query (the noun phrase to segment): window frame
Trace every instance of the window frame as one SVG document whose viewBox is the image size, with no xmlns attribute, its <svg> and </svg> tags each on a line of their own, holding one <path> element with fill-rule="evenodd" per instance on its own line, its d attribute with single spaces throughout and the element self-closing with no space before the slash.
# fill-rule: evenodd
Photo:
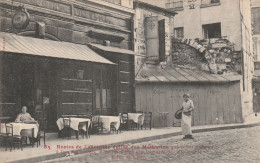
<svg viewBox="0 0 260 163">
<path fill-rule="evenodd" d="M 204 36 L 201 36 L 205 39 L 217 38 L 221 38 L 222 37 L 221 26 L 221 22 L 217 22 L 217 23 L 203 24 L 202 27 L 202 35 Z M 215 25 L 213 24 L 218 25 L 219 23 L 220 31 L 220 36 L 218 37 L 209 37 L 209 26 L 212 25 L 210 26 Z"/>
<path fill-rule="evenodd" d="M 184 4 L 183 6 L 184 0 L 167 0 L 166 4 L 165 2 L 165 7 L 168 9 L 179 10 L 183 10 Z M 176 4 L 180 3 L 182 4 L 180 5 L 176 5 Z M 174 7 L 174 3 L 176 6 L 177 7 Z"/>
<path fill-rule="evenodd" d="M 184 27 L 176 27 L 178 28 L 174 28 L 174 34 L 175 38 L 184 38 Z M 182 37 L 178 37 L 177 32 L 178 34 L 178 30 L 179 30 L 182 29 Z"/>
<path fill-rule="evenodd" d="M 206 3 L 204 2 L 208 0 L 201 0 L 201 4 L 200 7 L 202 8 L 206 7 L 217 6 L 221 5 L 221 0 L 218 0 L 218 2 L 211 2 L 215 0 L 209 0 L 210 2 L 211 3 Z"/>
</svg>

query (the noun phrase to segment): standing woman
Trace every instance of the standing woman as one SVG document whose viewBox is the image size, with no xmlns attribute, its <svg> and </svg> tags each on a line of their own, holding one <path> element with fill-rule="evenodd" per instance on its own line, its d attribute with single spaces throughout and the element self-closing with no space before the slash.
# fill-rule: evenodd
<svg viewBox="0 0 260 163">
<path fill-rule="evenodd" d="M 192 114 L 191 114 L 194 109 L 194 105 L 192 100 L 188 99 L 190 98 L 190 95 L 186 93 L 183 95 L 184 101 L 182 105 L 183 110 L 182 113 L 181 128 L 182 126 L 182 134 L 185 135 L 183 139 L 194 139 L 193 135 L 192 137 L 191 124 Z"/>
</svg>

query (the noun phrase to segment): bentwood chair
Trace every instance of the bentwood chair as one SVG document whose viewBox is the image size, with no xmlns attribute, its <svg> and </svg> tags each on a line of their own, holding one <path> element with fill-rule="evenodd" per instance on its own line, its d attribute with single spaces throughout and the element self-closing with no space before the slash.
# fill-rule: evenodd
<svg viewBox="0 0 260 163">
<path fill-rule="evenodd" d="M 71 129 L 70 124 L 71 126 L 71 121 L 70 117 L 63 116 L 63 121 L 64 129 L 67 129 L 68 131 L 68 139 L 72 138 L 71 137 Z"/>
<path fill-rule="evenodd" d="M 85 122 L 79 122 L 78 130 L 80 135 L 84 138 L 86 135 L 86 138 L 90 138 L 89 128 L 88 125 L 89 127 L 89 122 L 87 121 Z M 86 131 L 84 131 L 83 126 L 86 126 Z"/>
<path fill-rule="evenodd" d="M 15 145 L 18 145 L 18 150 L 21 146 L 21 151 L 22 149 L 22 140 L 21 135 L 14 135 L 13 132 L 13 125 L 11 124 L 5 124 L 6 134 L 5 141 L 6 139 L 6 149 L 4 150 L 7 150 L 8 143 L 10 146 L 10 151 L 12 151 L 13 147 L 15 150 Z"/>
<path fill-rule="evenodd" d="M 100 119 L 100 115 L 94 115 L 96 116 L 91 116 L 92 131 L 94 133 L 100 134 L 100 130 L 103 131 L 103 124 Z"/>
<path fill-rule="evenodd" d="M 145 115 L 143 111 L 136 111 L 136 113 L 141 113 L 142 115 L 143 116 L 139 117 L 138 129 L 138 131 L 140 127 L 142 131 L 143 124 L 141 124 L 142 118 L 143 120 Z"/>
<path fill-rule="evenodd" d="M 129 125 L 128 122 L 129 124 L 128 117 L 128 113 L 127 112 L 123 112 L 119 115 L 121 115 L 120 122 L 120 131 L 123 129 L 128 130 L 129 129 Z"/>
<path fill-rule="evenodd" d="M 5 130 L 5 123 L 0 123 L 0 145 L 3 146 L 1 145 L 6 145 L 6 133 L 4 132 Z"/>
<path fill-rule="evenodd" d="M 152 123 L 152 112 L 145 112 L 144 114 L 145 114 L 143 126 L 145 127 L 145 130 L 147 126 L 151 131 Z"/>
<path fill-rule="evenodd" d="M 42 124 L 39 125 L 39 129 L 37 135 L 37 136 L 34 140 L 34 141 L 37 145 L 37 149 L 40 144 L 41 139 L 43 138 L 44 144 L 45 146 L 45 136 L 46 126 Z"/>
</svg>

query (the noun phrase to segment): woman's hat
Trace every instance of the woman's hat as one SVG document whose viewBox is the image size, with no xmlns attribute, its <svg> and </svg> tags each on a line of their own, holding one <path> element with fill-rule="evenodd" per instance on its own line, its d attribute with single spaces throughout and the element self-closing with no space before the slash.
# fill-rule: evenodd
<svg viewBox="0 0 260 163">
<path fill-rule="evenodd" d="M 189 98 L 191 96 L 187 93 L 183 94 L 183 97 L 185 97 L 185 96 Z"/>
</svg>

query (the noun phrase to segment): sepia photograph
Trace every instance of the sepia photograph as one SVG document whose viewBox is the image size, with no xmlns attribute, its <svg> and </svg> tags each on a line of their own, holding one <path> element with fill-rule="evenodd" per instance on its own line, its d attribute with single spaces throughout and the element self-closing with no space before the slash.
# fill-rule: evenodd
<svg viewBox="0 0 260 163">
<path fill-rule="evenodd" d="M 0 0 L 0 163 L 100 163 L 105 162 L 114 163 L 156 163 L 160 162 L 173 163 L 260 163 L 260 0 Z"/>
</svg>

